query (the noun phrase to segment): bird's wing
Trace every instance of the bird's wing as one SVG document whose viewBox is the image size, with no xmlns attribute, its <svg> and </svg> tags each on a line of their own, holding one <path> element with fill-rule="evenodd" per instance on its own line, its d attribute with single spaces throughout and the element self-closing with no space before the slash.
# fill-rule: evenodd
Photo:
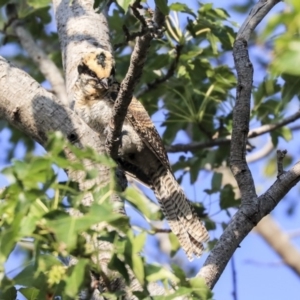
<svg viewBox="0 0 300 300">
<path fill-rule="evenodd" d="M 171 170 L 171 168 L 166 151 L 161 138 L 154 125 L 150 117 L 142 104 L 134 97 L 133 98 L 128 108 L 127 116 L 126 117 L 128 121 L 132 124 L 137 133 L 145 144 L 155 155 L 160 161 L 167 169 Z"/>
</svg>

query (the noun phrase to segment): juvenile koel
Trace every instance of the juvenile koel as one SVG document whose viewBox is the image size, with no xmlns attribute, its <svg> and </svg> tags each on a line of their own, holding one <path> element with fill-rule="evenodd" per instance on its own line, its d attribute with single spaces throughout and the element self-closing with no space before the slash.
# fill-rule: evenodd
<svg viewBox="0 0 300 300">
<path fill-rule="evenodd" d="M 162 141 L 147 112 L 143 106 L 134 96 L 130 105 L 122 128 L 122 132 L 118 162 L 127 174 L 137 180 L 142 182 L 153 190 L 159 202 L 171 229 L 178 239 L 188 258 L 192 260 L 194 255 L 198 257 L 202 254 L 204 248 L 202 243 L 208 240 L 208 233 L 191 206 L 184 193 L 174 176 L 164 147 Z M 114 60 L 112 56 L 109 52 L 99 49 L 99 50 L 86 54 L 82 59 L 78 67 L 78 78 L 76 83 L 75 106 L 75 112 L 93 129 L 101 135 L 106 135 L 109 124 L 112 114 L 113 106 L 118 94 L 119 88 L 119 83 L 114 79 L 115 71 Z"/>
</svg>

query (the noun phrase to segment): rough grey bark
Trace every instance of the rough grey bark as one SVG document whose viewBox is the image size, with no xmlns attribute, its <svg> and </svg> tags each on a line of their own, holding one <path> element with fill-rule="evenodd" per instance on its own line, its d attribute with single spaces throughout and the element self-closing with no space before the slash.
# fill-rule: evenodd
<svg viewBox="0 0 300 300">
<path fill-rule="evenodd" d="M 21 45 L 27 52 L 29 56 L 34 62 L 44 76 L 46 80 L 48 80 L 51 85 L 52 89 L 54 93 L 60 100 L 63 104 L 67 104 L 67 97 L 64 79 L 61 74 L 60 70 L 41 48 L 37 45 L 32 36 L 30 32 L 25 29 L 26 23 L 23 21 L 18 19 L 18 15 L 14 4 L 8 4 L 6 10 L 8 20 L 14 20 L 11 25 L 15 33 L 18 38 Z"/>
<path fill-rule="evenodd" d="M 238 69 L 239 81 L 235 114 L 231 162 L 233 172 L 239 184 L 243 198 L 242 206 L 233 218 L 209 256 L 198 275 L 204 278 L 210 288 L 214 286 L 224 269 L 228 261 L 243 239 L 258 222 L 275 207 L 278 203 L 300 179 L 300 163 L 296 164 L 290 171 L 283 173 L 269 189 L 261 197 L 256 196 L 252 177 L 245 160 L 244 150 L 248 134 L 249 103 L 251 94 L 252 71 L 247 51 L 247 40 L 257 24 L 278 1 L 270 1 L 260 0 L 252 11 L 249 17 L 239 32 L 235 46 L 236 65 Z M 47 133 L 56 130 L 60 130 L 70 142 L 80 147 L 90 146 L 100 153 L 104 153 L 104 140 L 101 139 L 68 108 L 60 103 L 54 96 L 43 89 L 29 76 L 24 72 L 16 68 L 1 58 L 0 63 L 0 116 L 41 144 L 46 145 Z M 73 98 L 73 88 L 77 75 L 77 65 L 83 53 L 99 46 L 110 51 L 110 45 L 108 39 L 108 27 L 103 15 L 95 15 L 92 9 L 92 1 L 73 1 L 70 6 L 70 0 L 53 0 L 54 5 L 57 15 L 58 28 L 63 49 L 64 65 L 67 81 L 67 88 L 70 104 Z M 109 169 L 99 165 L 99 170 L 103 176 L 99 177 L 99 183 L 103 184 L 108 177 Z M 73 179 L 81 182 L 83 178 L 83 173 L 69 173 Z M 74 159 L 71 153 L 66 152 L 70 160 Z M 248 85 L 241 80 L 245 75 Z M 246 173 L 248 185 L 243 182 Z M 94 24 L 103 24 L 98 27 Z"/>
<path fill-rule="evenodd" d="M 250 104 L 253 76 L 253 68 L 248 53 L 248 42 L 250 35 L 258 24 L 266 15 L 279 1 L 277 0 L 260 0 L 253 8 L 238 33 L 236 39 L 233 52 L 238 78 L 236 102 L 233 114 L 233 129 L 231 143 L 230 167 L 239 187 L 241 194 L 241 207 L 232 219 L 214 248 L 213 248 L 204 265 L 198 274 L 199 277 L 203 277 L 210 288 L 213 288 L 234 252 L 242 241 L 252 229 L 262 218 L 273 210 L 278 203 L 295 184 L 299 182 L 300 178 L 300 162 L 295 165 L 291 170 L 279 176 L 275 183 L 261 196 L 257 198 L 253 178 L 247 164 L 245 156 L 246 145 L 249 129 Z"/>
<path fill-rule="evenodd" d="M 7 120 L 12 125 L 20 130 L 43 146 L 47 148 L 47 137 L 50 132 L 61 131 L 66 138 L 73 144 L 80 148 L 88 146 L 93 148 L 100 153 L 104 151 L 103 144 L 99 139 L 97 134 L 92 130 L 72 111 L 61 103 L 53 94 L 48 92 L 44 89 L 33 79 L 28 74 L 7 62 L 4 58 L 0 57 L 0 118 Z M 106 175 L 97 179 L 97 184 L 101 185 L 106 183 L 104 179 L 108 176 L 110 171 L 108 167 L 100 165 L 97 166 L 99 173 Z M 70 171 L 69 176 L 74 180 L 80 183 L 81 187 L 84 188 L 85 183 L 83 179 L 86 175 L 82 172 L 76 172 Z M 66 154 L 70 160 L 76 159 L 71 152 L 67 151 Z M 84 164 L 88 165 L 90 164 L 87 160 Z"/>
<path fill-rule="evenodd" d="M 52 1 L 56 19 L 63 60 L 64 69 L 66 81 L 66 85 L 69 103 L 72 107 L 74 96 L 74 85 L 77 78 L 77 67 L 81 58 L 86 53 L 96 48 L 101 48 L 112 53 L 112 48 L 109 39 L 109 31 L 107 21 L 104 12 L 99 14 L 94 12 L 93 5 L 94 1 L 88 0 L 77 0 L 73 1 L 65 0 L 54 0 Z"/>
</svg>

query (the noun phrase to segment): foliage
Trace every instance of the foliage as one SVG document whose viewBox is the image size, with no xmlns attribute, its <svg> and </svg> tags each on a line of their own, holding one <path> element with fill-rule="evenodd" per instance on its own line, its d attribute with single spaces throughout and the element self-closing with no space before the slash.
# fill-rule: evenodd
<svg viewBox="0 0 300 300">
<path fill-rule="evenodd" d="M 86 180 L 93 180 L 97 175 L 96 170 L 85 170 L 79 160 L 85 159 L 115 167 L 107 157 L 100 157 L 90 149 L 80 150 L 65 143 L 62 138 L 56 135 L 52 137 L 47 154 L 41 157 L 32 156 L 35 144 L 15 129 L 9 128 L 11 133 L 10 141 L 12 146 L 6 155 L 6 161 L 12 159 L 19 144 L 27 149 L 25 160 L 14 160 L 11 165 L 2 171 L 10 183 L 1 196 L 0 209 L 0 271 L 1 275 L 0 298 L 15 299 L 17 290 L 27 299 L 44 299 L 50 295 L 60 295 L 65 299 L 74 299 L 83 288 L 89 286 L 90 270 L 100 275 L 102 271 L 94 259 L 96 251 L 86 246 L 89 238 L 99 241 L 110 241 L 113 245 L 113 253 L 109 267 L 123 277 L 129 286 L 130 282 L 127 266 L 128 265 L 144 289 L 137 296 L 145 300 L 149 295 L 146 286 L 148 282 L 158 281 L 168 287 L 177 285 L 176 293 L 153 299 L 170 299 L 182 295 L 192 295 L 193 299 L 211 299 L 211 294 L 200 279 L 187 280 L 185 274 L 179 266 L 173 266 L 171 271 L 159 266 L 147 263 L 145 257 L 141 255 L 147 235 L 155 233 L 155 229 L 131 228 L 127 217 L 113 212 L 113 207 L 109 200 L 111 194 L 116 191 L 113 183 L 99 190 L 95 185 L 89 190 L 95 199 L 91 207 L 82 206 L 81 201 L 85 195 L 71 179 L 62 184 L 58 181 L 57 168 L 86 172 Z M 227 11 L 207 3 L 200 3 L 196 9 L 189 4 L 178 2 L 168 3 L 164 0 L 155 0 L 156 4 L 167 17 L 164 38 L 152 41 L 143 75 L 136 92 L 151 115 L 162 109 L 165 115 L 162 124 L 164 128 L 163 138 L 166 145 L 173 144 L 179 132 L 184 132 L 192 143 L 212 141 L 230 135 L 232 128 L 232 111 L 236 82 L 236 76 L 232 63 L 227 63 L 229 54 L 231 54 L 237 26 L 232 20 Z M 294 66 L 299 59 L 299 27 L 300 7 L 297 0 L 290 0 L 291 9 L 272 17 L 261 35 L 253 38 L 253 43 L 265 43 L 266 48 L 274 48 L 275 58 L 271 64 L 267 61 L 255 61 L 268 71 L 264 80 L 254 82 L 251 122 L 257 124 L 272 124 L 283 120 L 289 103 L 295 96 L 299 99 L 299 69 Z M 62 65 L 58 37 L 50 25 L 53 20 L 48 0 L 17 1 L 18 17 L 55 64 L 62 69 Z M 108 21 L 113 44 L 116 48 L 117 79 L 122 80 L 126 74 L 134 41 L 126 42 L 121 25 L 125 25 L 130 33 L 139 31 L 141 23 L 132 16 L 129 6 L 134 1 L 118 0 L 111 7 Z M 193 156 L 184 152 L 173 166 L 173 171 L 181 171 L 182 179 L 187 173 L 192 184 L 196 183 L 200 171 L 208 166 L 212 169 L 228 165 L 229 145 L 223 145 L 192 152 Z M 45 84 L 43 76 L 19 45 L 2 10 L 0 17 L 1 36 L 0 43 L 16 50 L 6 57 L 25 70 L 39 82 Z M 223 175 L 215 172 L 211 180 L 211 187 L 204 190 L 208 196 L 217 195 L 219 208 L 227 213 L 240 203 L 236 200 L 232 184 L 223 184 Z M 131 187 L 121 194 L 148 222 L 162 218 L 155 203 L 151 202 L 141 191 Z M 5 275 L 4 264 L 15 249 L 22 249 L 27 255 L 21 271 L 15 276 Z M 272 143 L 276 146 L 281 138 L 288 140 L 292 138 L 290 129 L 283 127 L 271 132 Z M 63 147 L 69 147 L 79 159 L 71 164 L 63 155 Z M 170 233 L 171 254 L 178 252 L 178 243 Z M 274 162 L 271 158 L 265 173 L 269 176 L 275 175 Z M 65 262 L 70 255 L 78 260 L 76 265 L 67 268 Z M 245 12 L 253 2 L 248 0 L 247 4 L 233 7 L 238 11 Z M 207 217 L 205 225 L 214 230 L 217 224 Z M 71 216 L 66 212 L 71 208 L 81 213 L 78 217 Z M 197 203 L 196 208 L 199 214 L 205 215 L 203 206 Z M 8 128 L 7 124 L 1 120 L 0 129 Z M 114 299 L 118 296 L 107 293 L 107 298 Z M 1 7 L 12 1 L 1 0 Z M 101 220 L 100 229 L 94 227 Z M 277 31 L 284 26 L 285 32 Z M 273 36 L 274 32 L 279 32 L 278 36 Z"/>
<path fill-rule="evenodd" d="M 60 134 L 55 134 L 50 141 L 48 153 L 41 157 L 32 156 L 25 161 L 14 160 L 12 165 L 2 170 L 10 183 L 1 196 L 0 208 L 2 215 L 0 222 L 0 261 L 2 277 L 0 290 L 2 299 L 13 299 L 18 291 L 27 299 L 44 299 L 50 295 L 61 296 L 65 299 L 74 299 L 83 288 L 89 286 L 89 271 L 100 275 L 102 271 L 97 263 L 97 249 L 93 249 L 87 241 L 92 240 L 100 242 L 108 241 L 113 244 L 113 252 L 109 267 L 122 275 L 128 285 L 130 283 L 127 265 L 129 266 L 144 289 L 139 295 L 143 298 L 150 295 L 146 288 L 147 283 L 160 280 L 169 286 L 169 281 L 178 282 L 183 279 L 178 278 L 176 274 L 180 272 L 178 266 L 174 273 L 159 266 L 146 263 L 144 258 L 137 254 L 143 251 L 146 235 L 146 231 L 140 228 L 140 234 L 135 234 L 130 227 L 129 218 L 115 212 L 109 199 L 114 190 L 114 183 L 100 189 L 96 186 L 91 187 L 87 192 L 92 194 L 94 201 L 90 207 L 83 206 L 81 200 L 87 194 L 77 190 L 79 186 L 70 180 L 64 183 L 59 183 L 53 166 L 64 168 L 68 167 L 69 172 L 74 171 L 86 171 L 88 181 L 99 175 L 89 170 L 85 170 L 80 161 L 87 158 L 92 162 L 113 165 L 110 159 L 98 155 L 90 149 L 80 150 L 66 143 Z M 12 278 L 8 274 L 4 274 L 3 266 L 16 246 L 26 251 L 28 256 L 23 263 L 22 270 Z M 211 294 L 207 290 L 203 282 L 194 283 L 186 281 L 183 287 L 176 291 L 176 295 L 187 295 L 191 294 L 200 295 L 202 299 L 209 299 Z M 152 217 L 150 213 L 145 212 L 145 199 L 134 190 L 130 189 L 125 192 L 124 197 L 135 202 L 135 207 L 147 216 Z M 72 163 L 64 156 L 63 151 L 66 147 L 75 152 L 78 160 Z M 71 257 L 77 260 L 76 265 L 68 267 L 65 263 Z M 71 210 L 77 213 L 71 215 L 67 212 Z M 107 297 L 112 299 L 113 295 L 107 293 Z"/>
</svg>

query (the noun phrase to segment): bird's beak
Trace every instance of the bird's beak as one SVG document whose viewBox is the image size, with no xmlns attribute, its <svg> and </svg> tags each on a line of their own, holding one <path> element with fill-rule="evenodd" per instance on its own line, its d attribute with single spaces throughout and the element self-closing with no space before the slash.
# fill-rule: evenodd
<svg viewBox="0 0 300 300">
<path fill-rule="evenodd" d="M 100 84 L 101 84 L 103 88 L 108 89 L 108 78 L 102 78 L 104 79 L 100 79 Z"/>
</svg>

